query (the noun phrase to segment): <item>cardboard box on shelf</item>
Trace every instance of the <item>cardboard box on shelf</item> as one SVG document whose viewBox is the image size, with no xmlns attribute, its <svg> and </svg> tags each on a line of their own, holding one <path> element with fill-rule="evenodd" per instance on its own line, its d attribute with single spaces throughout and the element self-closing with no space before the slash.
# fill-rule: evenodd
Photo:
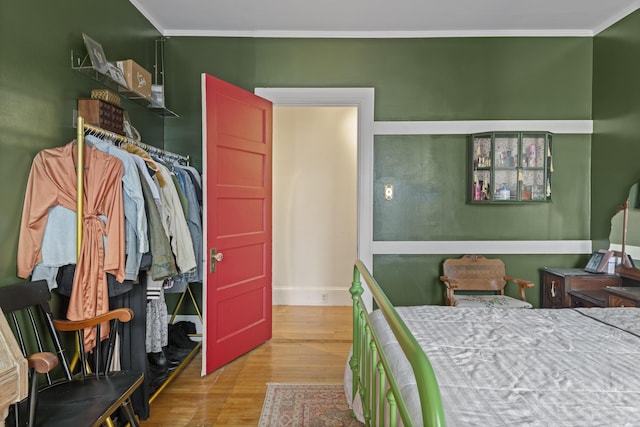
<svg viewBox="0 0 640 427">
<path fill-rule="evenodd" d="M 117 61 L 117 65 L 123 72 L 125 79 L 130 90 L 138 95 L 147 99 L 147 100 L 151 100 L 151 73 L 132 60 L 129 59 L 125 60 Z"/>
</svg>

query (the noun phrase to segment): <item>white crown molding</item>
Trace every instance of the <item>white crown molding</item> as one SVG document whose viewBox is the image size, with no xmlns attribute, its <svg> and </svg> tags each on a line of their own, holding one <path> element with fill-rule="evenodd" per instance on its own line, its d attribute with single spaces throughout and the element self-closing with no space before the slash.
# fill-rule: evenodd
<svg viewBox="0 0 640 427">
<path fill-rule="evenodd" d="M 634 3 L 627 8 L 620 11 L 616 14 L 612 16 L 600 23 L 597 27 L 593 29 L 593 34 L 594 36 L 598 34 L 611 26 L 624 18 L 639 9 L 640 9 L 640 0 L 636 0 Z"/>
<path fill-rule="evenodd" d="M 227 30 L 188 30 L 166 29 L 161 33 L 165 36 L 206 37 L 229 37 L 252 38 L 363 38 L 371 39 L 382 38 L 388 39 L 397 38 L 464 38 L 481 37 L 485 38 L 496 37 L 591 37 L 595 34 L 590 30 L 490 30 L 438 31 L 297 31 L 275 30 L 249 31 Z"/>
<path fill-rule="evenodd" d="M 473 37 L 593 37 L 640 8 L 640 0 L 634 1 L 631 5 L 608 17 L 593 28 L 571 29 L 513 29 L 491 30 L 440 30 L 430 31 L 426 30 L 404 31 L 316 31 L 294 30 L 220 30 L 164 28 L 149 10 L 145 8 L 140 0 L 128 0 L 163 36 L 227 37 L 264 38 L 413 38 L 450 38 Z"/>
<path fill-rule="evenodd" d="M 374 126 L 374 134 L 379 135 L 426 135 L 469 134 L 492 131 L 547 131 L 559 134 L 593 134 L 593 120 L 473 120 L 465 121 L 460 121 L 375 121 Z"/>
<path fill-rule="evenodd" d="M 555 240 L 521 241 L 516 241 L 374 241 L 372 247 L 373 255 L 404 255 L 427 254 L 467 254 L 472 253 L 483 254 L 592 254 L 592 242 L 588 240 Z"/>
<path fill-rule="evenodd" d="M 160 34 L 164 36 L 166 31 L 153 15 L 145 8 L 143 6 L 139 1 L 135 0 L 129 0 L 132 5 L 153 25 Z"/>
</svg>

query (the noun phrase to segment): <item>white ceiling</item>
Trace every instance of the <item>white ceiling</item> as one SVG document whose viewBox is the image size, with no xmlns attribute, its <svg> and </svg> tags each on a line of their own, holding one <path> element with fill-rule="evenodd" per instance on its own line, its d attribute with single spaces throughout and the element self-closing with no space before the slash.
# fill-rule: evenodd
<svg viewBox="0 0 640 427">
<path fill-rule="evenodd" d="M 422 37 L 477 36 L 593 36 L 640 7 L 640 0 L 319 0 L 129 0 L 164 36 L 229 36 L 252 37 Z"/>
</svg>

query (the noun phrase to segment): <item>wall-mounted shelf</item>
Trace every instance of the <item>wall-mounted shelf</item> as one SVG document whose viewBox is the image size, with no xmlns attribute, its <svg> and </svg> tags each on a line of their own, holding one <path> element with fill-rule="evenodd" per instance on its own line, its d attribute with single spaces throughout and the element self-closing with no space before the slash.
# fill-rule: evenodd
<svg viewBox="0 0 640 427">
<path fill-rule="evenodd" d="M 97 71 L 92 65 L 88 55 L 80 54 L 71 50 L 71 65 L 73 69 L 98 82 L 105 87 L 118 93 L 122 96 L 138 104 L 146 107 L 154 113 L 163 117 L 179 117 L 175 112 L 163 107 L 152 107 L 149 100 L 131 91 L 127 88 L 119 84 L 110 77 Z"/>
<path fill-rule="evenodd" d="M 156 107 L 149 105 L 148 108 L 158 115 L 165 117 L 179 117 L 177 114 L 170 110 L 165 107 Z"/>
</svg>

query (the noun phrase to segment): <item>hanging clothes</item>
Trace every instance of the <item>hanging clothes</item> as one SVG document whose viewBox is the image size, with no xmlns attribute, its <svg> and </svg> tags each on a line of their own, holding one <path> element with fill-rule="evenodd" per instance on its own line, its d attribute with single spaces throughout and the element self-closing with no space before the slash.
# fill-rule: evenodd
<svg viewBox="0 0 640 427">
<path fill-rule="evenodd" d="M 178 191 L 173 183 L 170 171 L 163 164 L 157 164 L 159 171 L 158 175 L 162 177 L 166 185 L 160 188 L 160 194 L 162 206 L 161 211 L 161 219 L 166 232 L 169 238 L 173 252 L 176 258 L 176 265 L 181 273 L 186 273 L 196 268 L 196 262 L 191 238 Z"/>
<path fill-rule="evenodd" d="M 107 272 L 113 274 L 120 283 L 125 280 L 125 242 L 122 185 L 123 166 L 121 160 L 86 145 L 85 154 L 83 232 L 81 246 L 67 316 L 71 320 L 81 320 L 105 313 L 108 309 Z M 28 278 L 36 264 L 41 262 L 41 244 L 50 206 L 62 206 L 76 211 L 76 148 L 73 142 L 61 147 L 42 150 L 34 158 L 28 179 L 19 236 L 17 256 L 17 273 L 19 277 Z M 95 330 L 91 330 L 84 336 L 87 351 L 95 346 Z M 108 326 L 101 329 L 105 338 L 109 331 Z M 104 247 L 103 236 L 107 237 L 107 247 Z M 106 216 L 106 223 L 100 219 L 100 215 Z"/>
<path fill-rule="evenodd" d="M 31 280 L 47 280 L 50 290 L 59 288 L 59 282 L 57 278 L 60 268 L 70 264 L 75 264 L 77 260 L 76 245 L 76 232 L 77 224 L 75 211 L 61 206 L 54 206 L 49 209 L 46 224 L 41 242 L 40 250 L 41 262 L 35 265 L 31 273 Z M 106 216 L 102 218 L 106 223 Z"/>
<path fill-rule="evenodd" d="M 147 353 L 157 353 L 163 351 L 163 347 L 168 346 L 168 329 L 167 316 L 168 312 L 162 287 L 163 285 L 162 281 L 157 282 L 147 277 L 146 331 L 145 344 Z M 149 287 L 153 287 L 157 289 L 156 295 L 153 299 L 149 299 Z"/>
<path fill-rule="evenodd" d="M 187 166 L 176 164 L 175 167 L 182 170 L 186 171 L 190 177 L 193 184 L 196 196 L 197 201 L 197 205 L 200 210 L 200 217 L 202 217 L 202 206 L 203 202 L 202 193 L 202 179 L 200 173 L 194 168 L 190 166 Z"/>
<path fill-rule="evenodd" d="M 124 171 L 122 180 L 125 223 L 126 258 L 125 271 L 125 277 L 129 280 L 137 280 L 142 254 L 149 252 L 149 243 L 147 233 L 147 222 L 144 199 L 137 167 L 135 160 L 133 159 L 134 155 L 92 135 L 86 135 L 85 140 L 99 150 L 116 157 L 123 163 Z"/>
<path fill-rule="evenodd" d="M 146 166 L 151 172 L 150 174 L 157 179 L 158 183 L 156 184 L 160 187 L 164 187 L 166 184 L 164 177 L 159 174 L 159 170 L 158 166 L 155 161 L 151 158 L 149 154 L 141 148 L 129 143 L 125 143 L 127 144 L 123 144 L 121 148 L 133 154 L 135 154 L 142 158 L 146 165 Z"/>
<path fill-rule="evenodd" d="M 177 269 L 169 240 L 164 230 L 158 207 L 159 202 L 156 203 L 149 184 L 146 180 L 141 180 L 141 184 L 143 191 L 147 216 L 149 223 L 148 229 L 151 253 L 151 264 L 149 270 L 150 277 L 154 280 L 162 280 L 173 276 L 177 274 Z M 143 173 L 139 168 L 138 172 L 141 177 Z M 153 186 L 157 184 L 152 181 Z"/>
<path fill-rule="evenodd" d="M 93 135 L 85 135 L 85 141 L 101 151 L 116 157 L 123 163 L 124 171 L 122 179 L 125 222 L 125 253 L 126 257 L 125 270 L 125 279 L 129 281 L 137 281 L 142 255 L 150 251 L 147 233 L 147 221 L 141 184 L 135 160 L 140 158 L 115 146 L 110 139 L 104 140 Z M 46 279 L 51 290 L 58 288 L 60 292 L 66 295 L 70 295 L 71 283 L 67 283 L 67 289 L 62 290 L 58 285 L 57 277 L 60 268 L 76 263 L 76 216 L 74 211 L 60 206 L 50 208 L 41 247 L 42 262 L 36 265 L 32 273 L 32 280 Z M 112 296 L 128 291 L 130 287 L 117 285 L 110 279 L 109 284 L 109 295 Z M 114 277 L 108 274 L 108 279 Z M 102 217 L 104 223 L 107 219 Z"/>
<path fill-rule="evenodd" d="M 194 274 L 184 277 L 185 281 L 194 282 L 202 282 L 203 278 L 202 272 L 203 246 L 203 235 L 202 228 L 201 209 L 197 197 L 195 185 L 189 173 L 184 169 L 174 165 L 174 173 L 180 178 L 179 180 L 182 190 L 185 195 L 187 202 L 187 213 L 186 218 L 196 259 L 196 269 Z M 186 282 L 184 286 L 177 286 L 175 290 L 172 288 L 166 292 L 182 292 L 186 287 Z"/>
</svg>

